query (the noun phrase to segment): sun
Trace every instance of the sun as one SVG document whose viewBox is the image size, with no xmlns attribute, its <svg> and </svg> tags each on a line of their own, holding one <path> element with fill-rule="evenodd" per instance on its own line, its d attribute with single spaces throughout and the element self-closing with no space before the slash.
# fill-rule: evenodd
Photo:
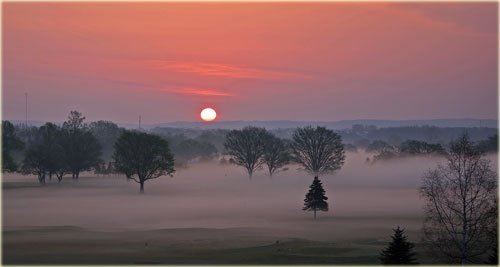
<svg viewBox="0 0 500 267">
<path fill-rule="evenodd" d="M 206 108 L 201 111 L 200 116 L 203 121 L 209 122 L 215 120 L 215 119 L 217 115 L 215 110 L 211 108 Z"/>
</svg>

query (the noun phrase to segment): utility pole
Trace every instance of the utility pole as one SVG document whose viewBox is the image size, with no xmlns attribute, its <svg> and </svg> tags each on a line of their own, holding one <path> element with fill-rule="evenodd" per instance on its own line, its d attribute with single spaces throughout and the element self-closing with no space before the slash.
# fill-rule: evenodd
<svg viewBox="0 0 500 267">
<path fill-rule="evenodd" d="M 141 116 L 139 116 L 139 129 L 141 129 Z"/>
<path fill-rule="evenodd" d="M 29 93 L 25 92 L 25 127 L 28 128 L 28 94 Z"/>
</svg>

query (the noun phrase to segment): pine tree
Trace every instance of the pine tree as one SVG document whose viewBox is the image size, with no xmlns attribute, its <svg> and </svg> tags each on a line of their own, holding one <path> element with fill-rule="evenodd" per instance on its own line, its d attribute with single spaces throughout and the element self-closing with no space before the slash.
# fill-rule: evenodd
<svg viewBox="0 0 500 267">
<path fill-rule="evenodd" d="M 418 264 L 415 258 L 415 253 L 413 252 L 414 244 L 407 241 L 407 237 L 404 233 L 404 229 L 400 229 L 398 225 L 397 229 L 393 229 L 395 235 L 391 236 L 392 240 L 388 247 L 381 252 L 381 256 L 379 258 L 382 264 L 387 265 L 399 265 L 408 264 L 406 265 L 414 264 Z"/>
<path fill-rule="evenodd" d="M 310 210 L 314 211 L 314 219 L 316 219 L 316 211 L 328 211 L 328 203 L 325 201 L 328 199 L 325 195 L 325 189 L 324 191 L 321 181 L 317 178 L 319 177 L 315 177 L 313 182 L 310 187 L 309 191 L 306 195 L 304 201 L 304 206 L 303 210 L 312 211 Z"/>
</svg>

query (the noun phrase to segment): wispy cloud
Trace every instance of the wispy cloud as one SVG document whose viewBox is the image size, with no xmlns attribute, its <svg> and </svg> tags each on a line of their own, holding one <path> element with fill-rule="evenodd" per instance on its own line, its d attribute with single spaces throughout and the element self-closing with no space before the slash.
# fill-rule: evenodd
<svg viewBox="0 0 500 267">
<path fill-rule="evenodd" d="M 160 91 L 187 95 L 198 96 L 208 96 L 223 97 L 227 97 L 234 96 L 233 94 L 226 92 L 221 91 L 216 89 L 206 88 L 183 87 L 182 87 L 181 88 L 169 89 L 161 89 Z"/>
<path fill-rule="evenodd" d="M 165 60 L 149 60 L 146 64 L 152 68 L 157 69 L 170 70 L 178 72 L 189 73 L 205 76 L 217 76 L 230 78 L 249 79 L 263 79 L 270 80 L 293 79 L 299 79 L 310 78 L 309 75 L 293 72 L 262 69 L 241 66 L 226 64 L 199 62 L 185 62 Z"/>
<path fill-rule="evenodd" d="M 140 82 L 129 81 L 98 77 L 94 76 L 92 77 L 81 75 L 76 75 L 65 73 L 45 72 L 47 73 L 43 73 L 43 77 L 50 77 L 62 79 L 70 79 L 83 80 L 88 82 L 90 80 L 101 82 L 111 83 L 123 87 L 132 88 L 138 91 L 150 91 L 170 93 L 194 96 L 219 97 L 230 97 L 235 96 L 234 94 L 217 89 L 211 88 L 205 88 L 193 86 L 174 85 L 167 88 L 155 85 L 148 84 Z"/>
</svg>

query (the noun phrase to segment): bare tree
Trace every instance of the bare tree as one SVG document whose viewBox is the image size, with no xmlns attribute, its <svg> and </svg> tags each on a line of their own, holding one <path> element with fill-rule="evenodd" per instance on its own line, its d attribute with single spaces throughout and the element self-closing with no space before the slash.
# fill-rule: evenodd
<svg viewBox="0 0 500 267">
<path fill-rule="evenodd" d="M 321 174 L 332 172 L 341 168 L 345 159 L 345 154 L 340 135 L 330 130 L 323 127 L 318 127 L 314 128 L 310 126 L 302 128 L 298 128 L 293 134 L 292 153 L 293 159 L 304 167 L 305 170 L 317 177 Z"/>
<path fill-rule="evenodd" d="M 244 127 L 242 130 L 233 130 L 228 133 L 224 145 L 227 154 L 231 156 L 231 162 L 237 165 L 242 166 L 247 170 L 250 180 L 253 173 L 264 163 L 263 159 L 264 149 L 264 140 L 268 134 L 267 130 L 263 128 L 251 127 Z"/>
<path fill-rule="evenodd" d="M 273 134 L 269 133 L 266 137 L 264 141 L 264 145 L 263 160 L 267 166 L 270 178 L 275 173 L 285 166 L 289 161 L 290 157 L 287 145 L 284 140 L 274 136 Z"/>
<path fill-rule="evenodd" d="M 424 239 L 434 250 L 438 250 L 451 261 L 463 264 L 480 262 L 493 245 L 494 238 L 490 230 L 497 227 L 497 212 L 496 208 L 497 194 L 497 175 L 492 169 L 490 161 L 484 158 L 482 152 L 472 143 L 467 135 L 463 135 L 459 140 L 452 143 L 450 153 L 447 158 L 446 164 L 440 165 L 435 169 L 427 172 L 423 179 L 423 184 L 420 190 L 420 194 L 427 202 L 425 207 L 426 213 L 426 219 L 424 225 Z"/>
</svg>

